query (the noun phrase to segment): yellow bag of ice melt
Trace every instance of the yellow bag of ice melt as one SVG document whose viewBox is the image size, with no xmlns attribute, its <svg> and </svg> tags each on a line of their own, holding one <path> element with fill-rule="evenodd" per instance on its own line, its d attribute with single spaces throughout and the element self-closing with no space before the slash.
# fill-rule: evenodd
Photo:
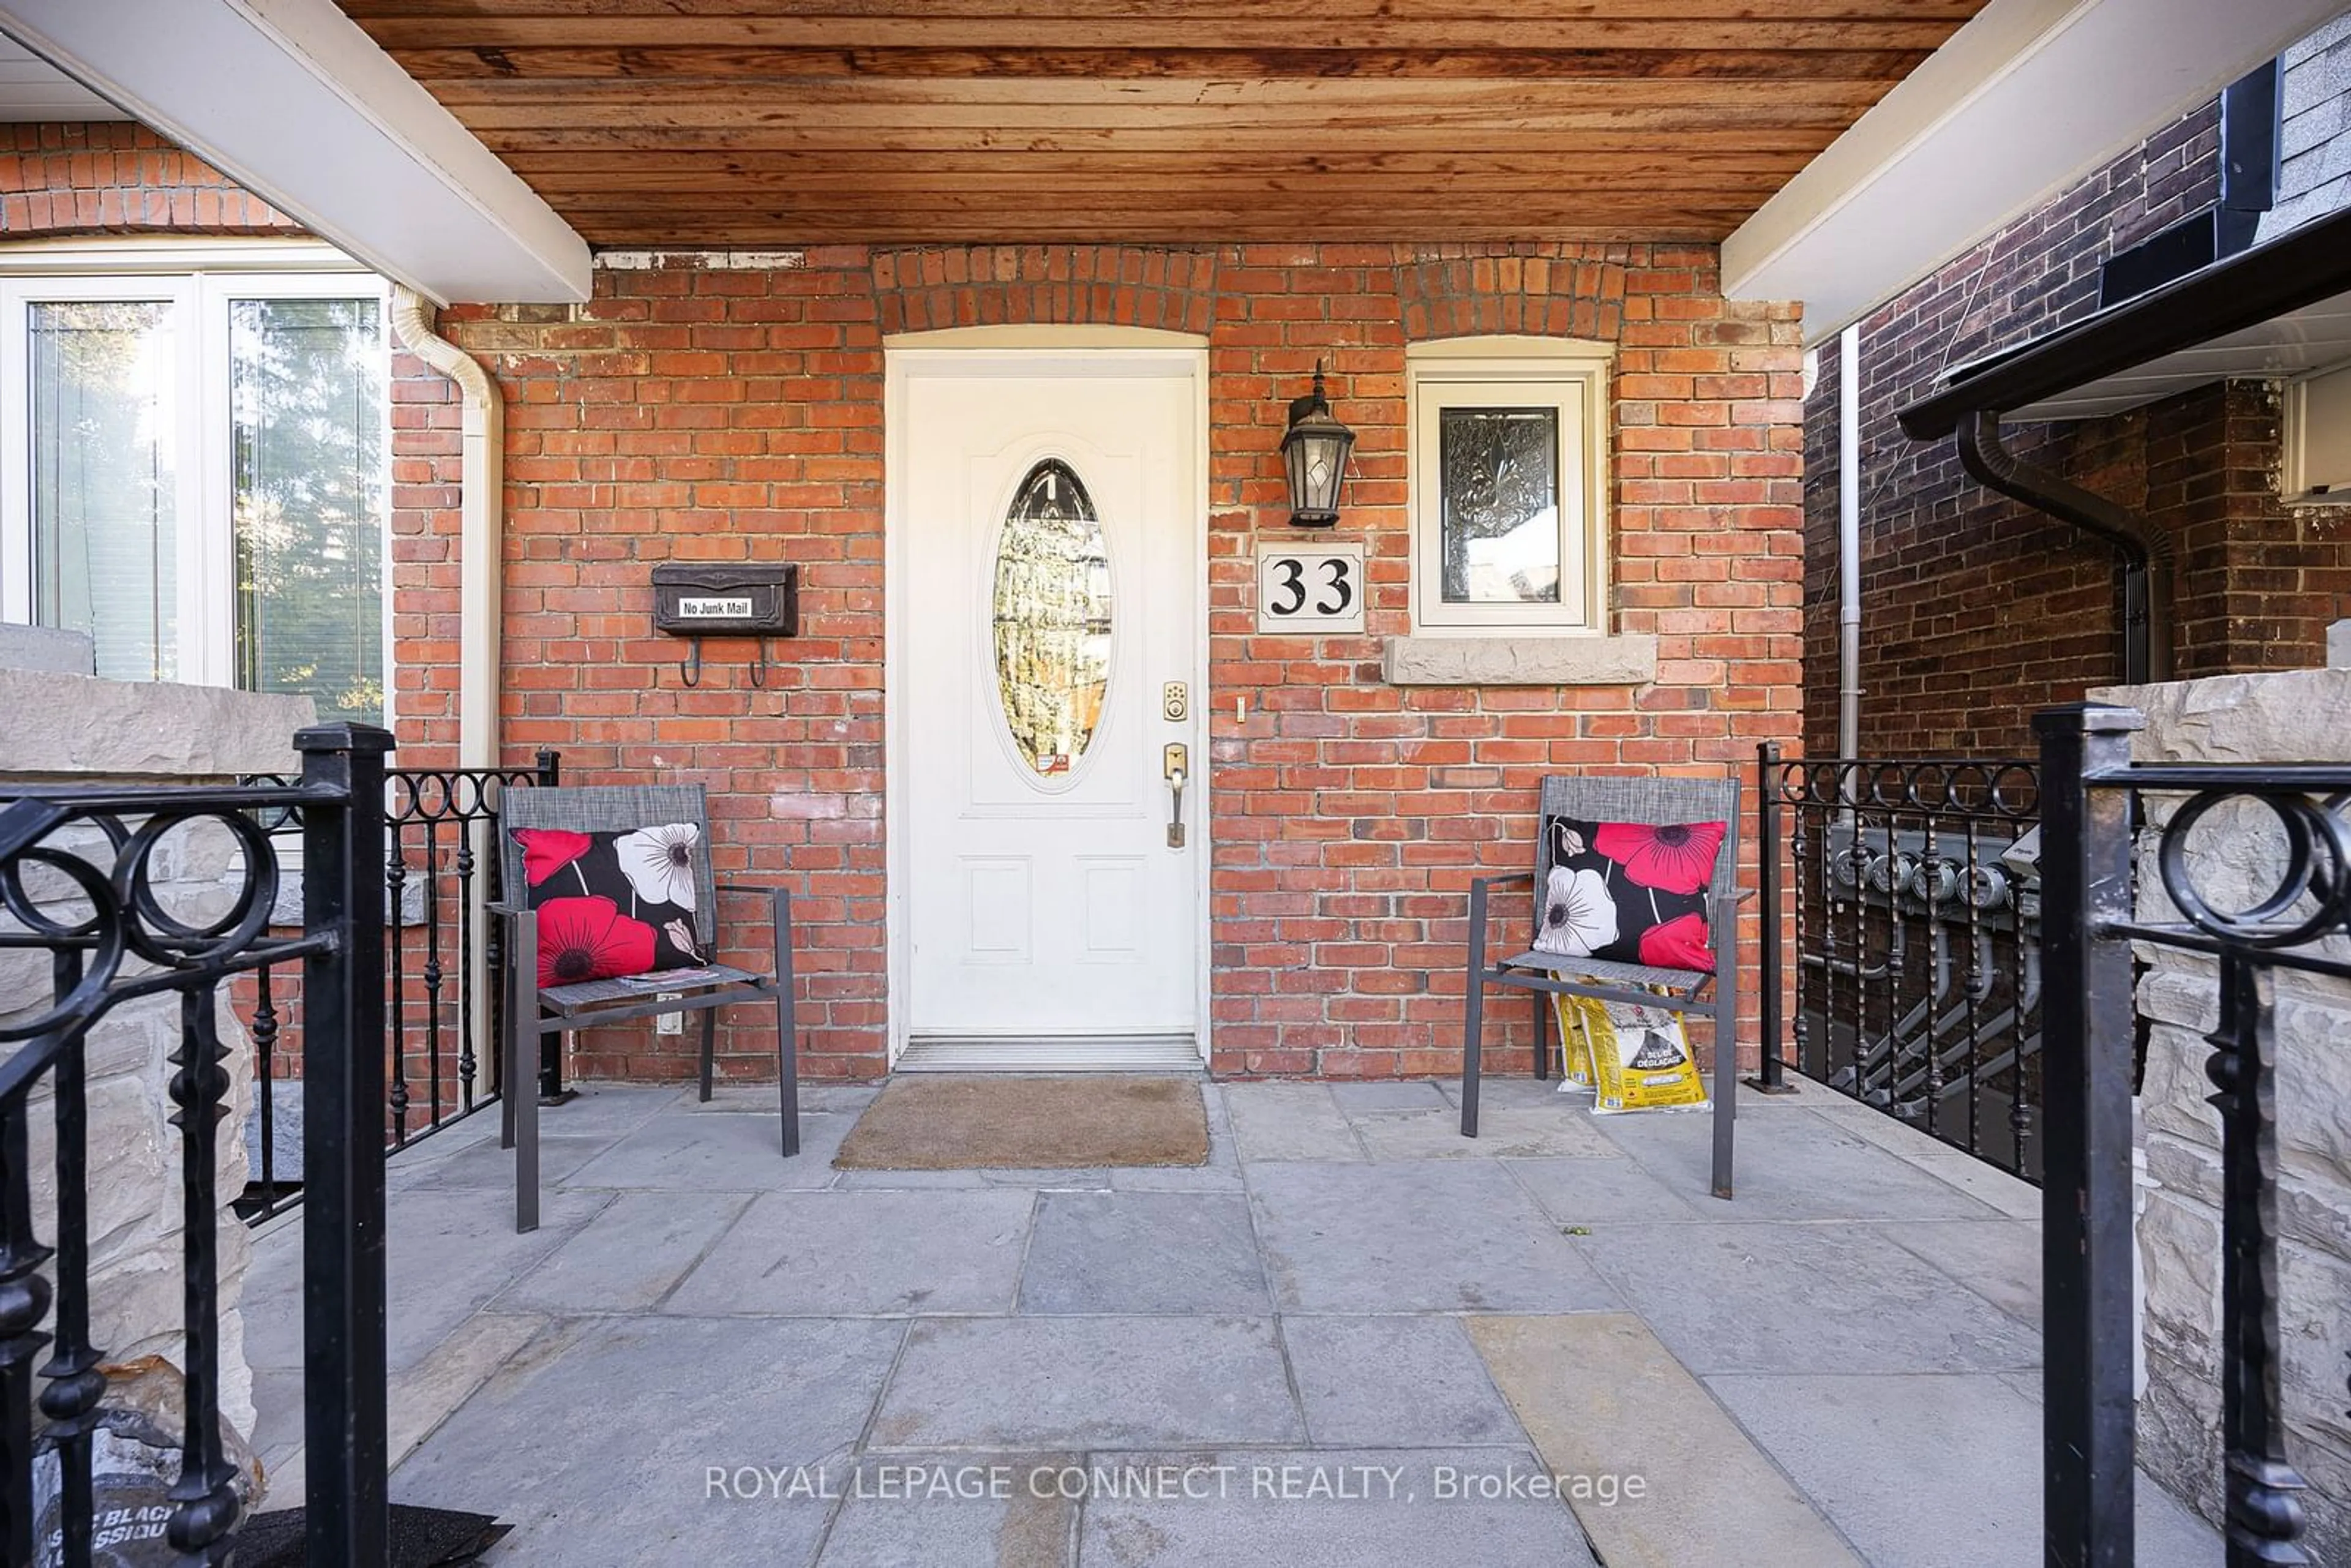
<svg viewBox="0 0 2351 1568">
<path fill-rule="evenodd" d="M 1706 1108 L 1710 1103 L 1688 1045 L 1684 1016 L 1665 1008 L 1562 998 L 1577 1004 L 1575 1014 L 1594 1088 L 1593 1114 L 1611 1114 L 1646 1110 Z"/>
<path fill-rule="evenodd" d="M 1562 1080 L 1559 1092 L 1593 1092 L 1595 1084 L 1589 1039 L 1583 1018 L 1585 1009 L 1600 1009 L 1605 1005 L 1594 999 L 1553 993 L 1551 998 L 1559 1040 Z"/>
</svg>

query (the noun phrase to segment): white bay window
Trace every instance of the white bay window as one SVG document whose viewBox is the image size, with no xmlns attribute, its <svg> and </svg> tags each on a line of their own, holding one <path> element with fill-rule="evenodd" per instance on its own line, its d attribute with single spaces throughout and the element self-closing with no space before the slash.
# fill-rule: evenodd
<svg viewBox="0 0 2351 1568">
<path fill-rule="evenodd" d="M 386 304 L 380 279 L 353 272 L 0 273 L 0 618 L 89 632 L 102 677 L 183 681 L 312 695 L 321 718 L 384 722 L 386 688 L 384 567 L 388 492 Z"/>
</svg>

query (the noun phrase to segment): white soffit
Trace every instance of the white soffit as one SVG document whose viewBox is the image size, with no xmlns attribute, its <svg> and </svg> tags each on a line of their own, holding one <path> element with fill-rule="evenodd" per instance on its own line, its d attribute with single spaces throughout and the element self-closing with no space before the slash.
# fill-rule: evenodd
<svg viewBox="0 0 2351 1568">
<path fill-rule="evenodd" d="M 0 122 L 121 120 L 129 118 L 122 110 L 5 37 L 0 35 Z"/>
<path fill-rule="evenodd" d="M 2247 329 L 2177 351 L 2004 414 L 2011 422 L 2076 420 L 2116 414 L 2221 380 L 2291 380 L 2351 362 L 2351 294 L 2336 296 Z"/>
<path fill-rule="evenodd" d="M 328 0 L 0 0 L 0 29 L 373 268 L 438 301 L 573 302 L 589 297 L 592 264 L 587 245 L 561 218 Z"/>
<path fill-rule="evenodd" d="M 1818 343 L 2314 29 L 2341 10 L 2344 0 L 1993 0 L 1726 239 L 1721 253 L 1725 292 L 1734 298 L 1803 301 L 1805 341 Z"/>
</svg>

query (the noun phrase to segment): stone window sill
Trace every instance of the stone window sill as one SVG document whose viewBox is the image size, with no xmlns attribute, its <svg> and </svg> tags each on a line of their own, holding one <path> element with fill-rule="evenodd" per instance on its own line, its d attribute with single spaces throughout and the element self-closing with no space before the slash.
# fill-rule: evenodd
<svg viewBox="0 0 2351 1568">
<path fill-rule="evenodd" d="M 1573 686 L 1645 685 L 1656 680 L 1656 637 L 1643 633 L 1604 636 L 1540 633 L 1468 636 L 1425 633 L 1387 639 L 1383 651 L 1383 678 L 1389 685 L 1429 686 L 1546 685 Z"/>
</svg>

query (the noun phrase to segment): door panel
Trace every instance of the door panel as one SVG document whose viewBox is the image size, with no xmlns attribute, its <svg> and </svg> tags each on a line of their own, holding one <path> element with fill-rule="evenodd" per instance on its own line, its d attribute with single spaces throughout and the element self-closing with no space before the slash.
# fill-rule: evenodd
<svg viewBox="0 0 2351 1568">
<path fill-rule="evenodd" d="M 896 552 L 904 712 L 903 789 L 909 1035 L 1014 1038 L 1190 1034 L 1197 1023 L 1199 790 L 1184 791 L 1185 844 L 1168 842 L 1174 793 L 1163 777 L 1163 748 L 1176 742 L 1202 756 L 1196 717 L 1165 718 L 1163 686 L 1195 680 L 1199 648 L 1196 384 L 1192 355 L 971 352 L 915 356 L 902 366 Z"/>
</svg>

